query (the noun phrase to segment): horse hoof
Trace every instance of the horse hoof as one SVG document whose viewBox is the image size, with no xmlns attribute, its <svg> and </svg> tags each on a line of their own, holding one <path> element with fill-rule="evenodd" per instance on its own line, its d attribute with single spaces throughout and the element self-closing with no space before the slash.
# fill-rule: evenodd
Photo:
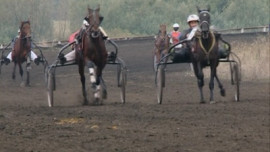
<svg viewBox="0 0 270 152">
<path fill-rule="evenodd" d="M 102 97 L 103 99 L 107 99 L 107 91 L 105 90 L 103 90 Z"/>
<path fill-rule="evenodd" d="M 20 87 L 25 87 L 27 85 L 23 82 L 21 82 Z"/>
<path fill-rule="evenodd" d="M 224 96 L 222 97 L 226 96 L 226 92 L 225 89 L 221 89 L 220 92 L 221 96 Z"/>
<path fill-rule="evenodd" d="M 202 101 L 201 99 L 200 104 L 205 104 L 206 103 L 203 99 Z"/>
<path fill-rule="evenodd" d="M 94 103 L 93 101 L 93 105 L 97 106 L 98 104 L 99 106 L 99 98 L 95 98 Z"/>
<path fill-rule="evenodd" d="M 25 84 L 25 87 L 31 87 L 31 85 L 29 84 Z"/>
<path fill-rule="evenodd" d="M 88 101 L 84 101 L 83 103 L 83 107 L 84 106 L 88 105 Z"/>
<path fill-rule="evenodd" d="M 27 68 L 27 71 L 30 71 L 32 69 L 31 66 L 27 66 L 26 70 Z"/>
<path fill-rule="evenodd" d="M 100 93 L 98 92 L 94 93 L 95 102 L 96 101 L 98 101 L 100 97 Z"/>
<path fill-rule="evenodd" d="M 210 104 L 215 104 L 217 102 L 213 101 L 210 101 Z"/>
</svg>

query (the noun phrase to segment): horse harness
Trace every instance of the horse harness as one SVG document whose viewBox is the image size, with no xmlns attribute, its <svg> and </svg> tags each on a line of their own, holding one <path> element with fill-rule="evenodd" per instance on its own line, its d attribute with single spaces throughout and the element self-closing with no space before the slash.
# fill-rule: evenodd
<svg viewBox="0 0 270 152">
<path fill-rule="evenodd" d="M 98 34 L 97 37 L 93 37 L 92 33 L 91 35 L 92 29 L 94 26 L 94 24 L 91 24 L 93 25 L 89 25 L 89 27 L 85 29 L 81 29 L 83 30 L 81 33 L 82 36 L 81 36 L 83 39 L 83 35 L 86 34 L 86 35 L 90 40 L 92 36 L 92 38 L 96 38 L 100 35 L 100 31 L 98 27 L 98 32 L 97 30 Z M 83 41 L 84 42 L 82 39 L 81 43 L 80 43 L 76 45 L 75 44 L 75 48 L 79 47 L 79 49 L 75 49 L 78 54 L 79 54 L 82 59 L 83 57 L 82 49 L 83 45 Z M 94 19 L 95 22 L 94 23 L 96 22 L 96 18 L 95 18 Z M 94 18 L 95 16 L 94 14 Z"/>
<path fill-rule="evenodd" d="M 157 39 L 156 38 L 156 43 L 155 43 L 158 50 L 164 50 L 166 46 L 166 41 L 165 41 L 168 36 L 166 32 L 165 36 L 162 36 L 161 33 L 159 33 Z M 158 43 L 158 39 L 159 41 L 161 43 Z"/>
<path fill-rule="evenodd" d="M 216 41 L 216 39 L 213 31 L 210 31 L 210 34 L 212 38 L 211 45 L 208 51 L 207 49 L 206 49 L 202 43 L 202 38 L 200 33 L 196 32 L 195 38 L 197 38 L 200 46 L 207 58 L 208 64 L 209 62 L 209 56 L 213 49 L 215 45 Z"/>
</svg>

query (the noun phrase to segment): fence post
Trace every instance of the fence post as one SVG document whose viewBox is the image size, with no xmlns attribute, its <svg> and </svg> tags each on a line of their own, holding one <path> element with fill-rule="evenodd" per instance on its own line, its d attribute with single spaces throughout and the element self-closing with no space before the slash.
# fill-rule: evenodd
<svg viewBox="0 0 270 152">
<path fill-rule="evenodd" d="M 241 31 L 241 33 L 244 33 L 244 28 L 242 28 Z"/>
</svg>

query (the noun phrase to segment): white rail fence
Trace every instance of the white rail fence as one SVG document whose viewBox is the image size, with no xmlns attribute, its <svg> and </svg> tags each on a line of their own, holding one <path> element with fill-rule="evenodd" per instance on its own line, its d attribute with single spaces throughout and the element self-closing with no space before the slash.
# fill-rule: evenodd
<svg viewBox="0 0 270 152">
<path fill-rule="evenodd" d="M 266 26 L 262 26 L 252 27 L 240 28 L 232 29 L 220 30 L 218 31 L 224 34 L 228 34 L 239 33 L 237 34 L 242 33 L 253 33 L 264 32 L 268 32 L 269 34 L 269 27 L 270 25 Z"/>
</svg>

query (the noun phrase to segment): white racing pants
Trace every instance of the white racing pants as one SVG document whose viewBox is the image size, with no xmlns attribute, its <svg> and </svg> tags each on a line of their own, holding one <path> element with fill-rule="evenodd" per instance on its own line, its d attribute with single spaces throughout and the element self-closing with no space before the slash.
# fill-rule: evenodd
<svg viewBox="0 0 270 152">
<path fill-rule="evenodd" d="M 31 52 L 31 60 L 34 61 L 37 57 L 37 56 L 32 50 Z M 7 57 L 10 61 L 11 63 L 12 59 L 12 50 L 7 56 Z"/>
<path fill-rule="evenodd" d="M 72 51 L 66 54 L 65 57 L 67 62 L 72 61 L 76 60 L 75 59 L 75 50 L 72 50 Z"/>
</svg>

